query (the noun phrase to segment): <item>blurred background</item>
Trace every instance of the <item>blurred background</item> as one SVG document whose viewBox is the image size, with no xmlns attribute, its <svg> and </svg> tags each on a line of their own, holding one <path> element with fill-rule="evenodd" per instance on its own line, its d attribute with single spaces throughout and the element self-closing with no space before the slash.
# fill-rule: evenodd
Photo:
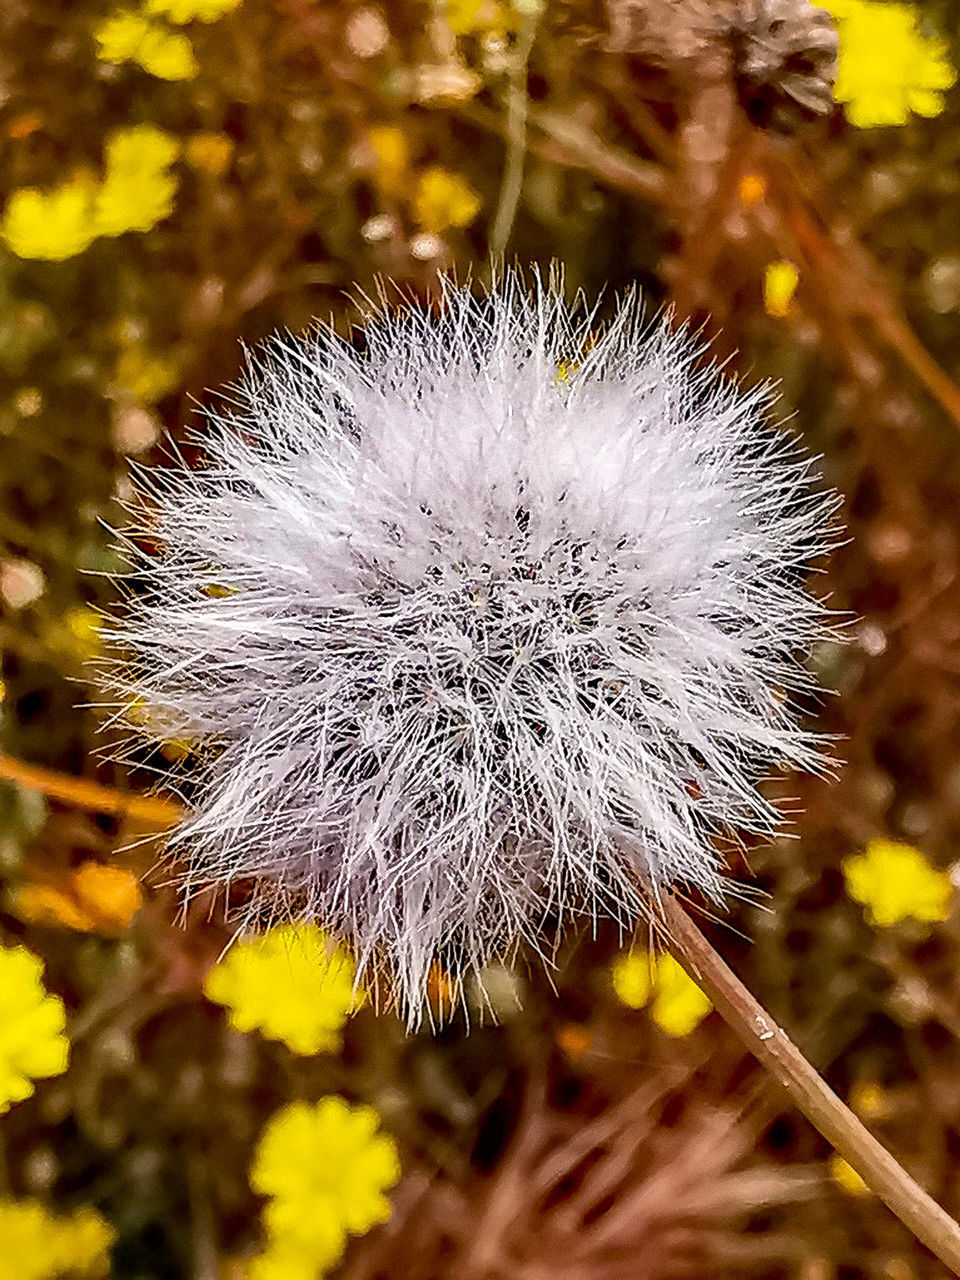
<svg viewBox="0 0 960 1280">
<path fill-rule="evenodd" d="M 320 317 L 347 326 L 351 292 L 387 276 L 423 294 L 443 268 L 488 279 L 490 255 L 565 268 L 569 291 L 642 285 L 649 302 L 703 327 L 739 378 L 780 384 L 781 407 L 843 497 L 847 538 L 817 585 L 855 618 L 847 646 L 823 646 L 810 659 L 828 694 L 807 709 L 810 726 L 838 735 L 838 779 L 778 778 L 770 789 L 797 818 L 792 833 L 731 870 L 769 895 L 709 930 L 719 948 L 837 1090 L 951 1214 L 960 1215 L 960 695 L 960 5 L 831 0 L 829 14 L 800 0 L 392 0 L 146 0 L 145 4 L 4 0 L 0 7 L 0 638 L 3 664 L 0 732 L 0 1279 L 86 1277 L 302 1280 L 326 1273 L 358 1280 L 671 1280 L 682 1277 L 916 1280 L 945 1274 L 767 1080 L 691 984 L 610 933 L 566 937 L 551 975 L 525 957 L 488 975 L 498 1024 L 465 1018 L 409 1036 L 391 1015 L 350 1004 L 350 960 L 319 936 L 292 950 L 223 951 L 232 931 L 204 900 L 183 916 L 159 856 L 177 804 L 154 786 L 158 768 L 189 764 L 189 742 L 115 762 L 94 679 L 102 612 L 120 599 L 114 538 L 133 461 L 159 461 L 165 431 L 181 441 L 208 389 L 236 377 L 246 345 Z M 434 975 L 438 1010 L 451 981 Z"/>
</svg>

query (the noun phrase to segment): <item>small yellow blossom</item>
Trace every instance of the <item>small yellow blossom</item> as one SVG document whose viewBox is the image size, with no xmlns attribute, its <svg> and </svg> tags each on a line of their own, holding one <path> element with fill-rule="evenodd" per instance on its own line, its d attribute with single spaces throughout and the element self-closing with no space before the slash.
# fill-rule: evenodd
<svg viewBox="0 0 960 1280">
<path fill-rule="evenodd" d="M 47 992 L 42 982 L 43 962 L 22 946 L 0 947 L 0 1113 L 34 1092 L 33 1079 L 59 1075 L 66 1070 L 69 1053 L 69 1043 L 65 1034 L 65 1009 L 61 1000 Z"/>
<path fill-rule="evenodd" d="M 799 280 L 799 274 L 795 264 L 786 260 L 781 260 L 768 265 L 765 270 L 763 282 L 763 293 L 764 307 L 768 314 L 775 317 L 787 317 Z"/>
<path fill-rule="evenodd" d="M 495 34 L 503 36 L 518 26 L 518 13 L 507 3 L 503 3 L 498 0 L 446 0 L 445 7 L 447 21 L 454 34 L 467 36 L 472 35 Z"/>
<path fill-rule="evenodd" d="M 666 954 L 655 957 L 646 952 L 631 949 L 620 954 L 614 962 L 611 973 L 614 990 L 623 1003 L 634 1009 L 642 1008 L 652 999 L 651 1014 L 655 1023 L 666 1033 L 675 1037 L 682 1037 L 693 1031 L 713 1007 L 711 1002 L 672 955 Z"/>
<path fill-rule="evenodd" d="M 62 884 L 51 882 L 24 885 L 16 894 L 14 900 L 15 910 L 21 919 L 39 923 L 61 925 L 78 931 L 112 933 L 126 928 L 142 904 L 143 896 L 138 878 L 127 869 L 100 864 L 90 860 L 73 869 Z"/>
<path fill-rule="evenodd" d="M 206 997 L 229 1008 L 229 1023 L 240 1031 L 260 1030 L 265 1037 L 280 1040 L 299 1055 L 336 1051 L 341 1045 L 341 1030 L 348 1016 L 362 1003 L 363 996 L 354 989 L 355 967 L 349 954 L 313 925 L 282 925 L 262 936 L 237 942 L 207 976 L 204 987 Z"/>
<path fill-rule="evenodd" d="M 887 1091 L 877 1081 L 867 1080 L 858 1080 L 853 1083 L 850 1090 L 848 1100 L 851 1109 L 862 1118 L 875 1120 L 889 1118 L 893 1110 L 892 1101 Z"/>
<path fill-rule="evenodd" d="M 78 176 L 47 192 L 30 187 L 17 189 L 9 196 L 0 224 L 0 235 L 12 252 L 23 258 L 61 261 L 83 252 L 97 236 L 94 214 L 95 185 L 84 176 Z"/>
<path fill-rule="evenodd" d="M 272 1198 L 263 1213 L 269 1241 L 313 1256 L 323 1267 L 339 1255 L 347 1234 L 361 1235 L 390 1216 L 390 1203 L 385 1193 L 398 1181 L 401 1169 L 394 1139 L 379 1130 L 380 1117 L 371 1106 L 351 1106 L 340 1096 L 327 1096 L 315 1104 L 299 1102 L 286 1106 L 266 1124 L 250 1172 L 250 1184 L 255 1192 Z"/>
<path fill-rule="evenodd" d="M 112 380 L 112 390 L 125 392 L 142 405 L 153 406 L 179 384 L 181 373 L 179 364 L 168 356 L 155 353 L 136 343 L 122 351 L 118 358 Z"/>
<path fill-rule="evenodd" d="M 945 920 L 950 913 L 952 888 L 949 875 L 932 867 L 921 852 L 911 846 L 877 838 L 868 843 L 865 853 L 845 858 L 842 867 L 849 895 L 867 908 L 867 917 L 871 924 L 883 927 L 893 925 L 909 917 L 928 923 Z"/>
<path fill-rule="evenodd" d="M 859 1173 L 842 1157 L 835 1153 L 829 1159 L 828 1166 L 830 1177 L 836 1184 L 849 1194 L 856 1196 L 865 1196 L 871 1194 L 870 1189 Z"/>
<path fill-rule="evenodd" d="M 178 182 L 169 169 L 179 151 L 179 144 L 175 138 L 152 125 L 144 124 L 115 131 L 108 139 L 105 150 L 106 175 L 96 197 L 96 216 L 99 235 L 116 236 L 129 231 L 147 231 L 172 213 Z"/>
<path fill-rule="evenodd" d="M 240 5 L 240 0 L 146 0 L 145 12 L 154 16 L 161 16 L 176 24 L 184 24 L 194 21 L 209 23 L 217 20 L 236 9 Z"/>
<path fill-rule="evenodd" d="M 83 1209 L 68 1217 L 54 1216 L 39 1200 L 0 1200 L 0 1280 L 52 1280 L 67 1275 L 74 1277 L 92 1273 L 103 1275 L 108 1267 L 108 1251 L 116 1235 L 112 1229 L 93 1209 Z"/>
<path fill-rule="evenodd" d="M 409 179 L 410 151 L 406 135 L 401 128 L 390 125 L 377 125 L 370 128 L 368 134 L 368 142 L 373 153 L 375 165 L 374 176 L 381 189 L 387 194 L 397 195 L 404 191 Z"/>
<path fill-rule="evenodd" d="M 767 190 L 767 183 L 765 177 L 759 173 L 752 171 L 742 175 L 738 185 L 738 193 L 741 203 L 748 207 L 758 204 L 765 198 Z"/>
<path fill-rule="evenodd" d="M 141 12 L 121 11 L 109 16 L 95 28 L 94 34 L 98 44 L 98 58 L 109 63 L 135 62 L 156 77 L 173 81 L 193 78 L 197 73 L 198 67 L 190 40 L 186 35 L 168 29 Z"/>
<path fill-rule="evenodd" d="M 413 200 L 413 214 L 418 224 L 427 231 L 439 233 L 449 228 L 464 228 L 474 221 L 482 206 L 481 197 L 462 175 L 450 171 L 440 166 L 432 166 L 421 173 Z"/>
<path fill-rule="evenodd" d="M 847 117 L 855 127 L 905 124 L 911 111 L 926 117 L 937 116 L 944 109 L 944 92 L 955 83 L 957 72 L 950 62 L 946 40 L 938 35 L 923 32 L 921 13 L 915 5 L 884 0 L 819 0 L 836 20 L 839 40 L 837 80 L 834 91 L 836 99 L 844 104 Z"/>
<path fill-rule="evenodd" d="M 235 149 L 234 140 L 224 133 L 213 131 L 204 131 L 192 135 L 187 141 L 185 147 L 185 157 L 190 165 L 214 178 L 222 177 L 229 166 Z"/>
</svg>

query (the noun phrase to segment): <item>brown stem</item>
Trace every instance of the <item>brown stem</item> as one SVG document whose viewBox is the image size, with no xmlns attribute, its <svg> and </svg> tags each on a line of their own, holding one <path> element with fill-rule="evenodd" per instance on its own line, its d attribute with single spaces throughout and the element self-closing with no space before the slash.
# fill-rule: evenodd
<svg viewBox="0 0 960 1280">
<path fill-rule="evenodd" d="M 665 924 L 677 956 L 745 1046 L 787 1091 L 798 1108 L 897 1216 L 953 1273 L 960 1276 L 960 1226 L 921 1188 L 843 1103 L 731 970 L 675 899 L 666 894 L 662 901 Z"/>
<path fill-rule="evenodd" d="M 97 813 L 132 817 L 162 828 L 173 826 L 183 818 L 185 812 L 175 801 L 161 797 L 142 796 L 102 785 L 87 779 L 28 764 L 6 754 L 0 754 L 0 779 L 13 782 L 28 789 L 38 791 L 55 800 Z"/>
</svg>

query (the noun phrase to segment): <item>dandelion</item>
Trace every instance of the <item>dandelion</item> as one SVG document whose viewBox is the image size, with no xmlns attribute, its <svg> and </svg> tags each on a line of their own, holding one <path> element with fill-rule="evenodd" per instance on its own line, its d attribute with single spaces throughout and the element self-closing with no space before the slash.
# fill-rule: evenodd
<svg viewBox="0 0 960 1280">
<path fill-rule="evenodd" d="M 433 960 L 457 978 L 475 972 L 519 938 L 540 946 L 545 920 L 610 915 L 626 929 L 656 909 L 657 896 L 681 884 L 723 901 L 723 840 L 775 831 L 780 817 L 757 783 L 784 763 L 818 768 L 818 740 L 795 725 L 790 695 L 812 684 L 797 656 L 826 630 L 825 608 L 803 589 L 803 568 L 832 542 L 833 496 L 819 492 L 798 446 L 765 419 L 769 390 L 742 391 L 703 364 L 692 338 L 644 322 L 636 297 L 624 299 L 607 327 L 539 279 L 529 291 L 509 272 L 486 298 L 446 281 L 438 308 L 412 304 L 370 318 L 361 344 L 323 330 L 304 343 L 277 339 L 209 425 L 206 467 L 143 473 L 152 501 L 139 592 L 113 637 L 125 656 L 111 673 L 142 734 L 146 711 L 158 740 L 186 737 L 206 747 L 202 797 L 171 846 L 185 855 L 187 885 L 246 882 L 250 915 L 288 913 L 353 939 L 361 969 L 386 957 L 411 1020 L 419 1018 Z"/>
<path fill-rule="evenodd" d="M 278 926 L 263 937 L 237 942 L 209 973 L 203 988 L 208 998 L 229 1008 L 231 1025 L 244 1032 L 259 1028 L 267 1037 L 280 1040 L 296 1053 L 311 1054 L 339 1049 L 342 1026 L 364 997 L 355 990 L 355 967 L 349 955 L 313 926 Z"/>
<path fill-rule="evenodd" d="M 40 959 L 22 946 L 0 947 L 0 1114 L 31 1095 L 34 1091 L 33 1080 L 59 1075 L 67 1069 L 69 1043 L 65 1034 L 65 1009 L 62 1001 L 46 991 L 42 981 L 43 965 Z"/>
</svg>

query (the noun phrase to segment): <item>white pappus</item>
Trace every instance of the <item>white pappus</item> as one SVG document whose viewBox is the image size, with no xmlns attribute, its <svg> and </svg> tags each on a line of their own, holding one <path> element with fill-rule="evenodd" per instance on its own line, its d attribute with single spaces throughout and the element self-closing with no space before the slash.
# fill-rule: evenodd
<svg viewBox="0 0 960 1280">
<path fill-rule="evenodd" d="M 669 888 L 691 886 L 718 903 L 726 893 L 722 847 L 741 833 L 772 833 L 780 818 L 756 784 L 782 764 L 818 768 L 819 740 L 797 727 L 790 697 L 811 684 L 800 658 L 829 629 L 827 609 L 804 589 L 806 565 L 833 544 L 835 497 L 819 488 L 809 460 L 786 433 L 768 422 L 769 388 L 744 392 L 705 363 L 698 342 L 643 319 L 636 295 L 621 300 L 605 326 L 582 304 L 566 304 L 559 284 L 506 272 L 484 297 L 447 279 L 434 307 L 409 302 L 371 313 L 358 342 L 323 329 L 306 340 L 274 339 L 196 438 L 206 463 L 158 467 L 141 474 L 143 527 L 129 539 L 138 561 L 128 605 L 112 636 L 120 654 L 108 672 L 140 734 L 190 739 L 208 748 L 193 811 L 172 839 L 187 887 L 248 885 L 248 918 L 305 917 L 352 939 L 362 966 L 386 961 L 403 1009 L 416 1022 L 434 959 L 462 976 L 521 938 L 537 947 L 544 921 L 574 914 L 632 924 Z"/>
</svg>

